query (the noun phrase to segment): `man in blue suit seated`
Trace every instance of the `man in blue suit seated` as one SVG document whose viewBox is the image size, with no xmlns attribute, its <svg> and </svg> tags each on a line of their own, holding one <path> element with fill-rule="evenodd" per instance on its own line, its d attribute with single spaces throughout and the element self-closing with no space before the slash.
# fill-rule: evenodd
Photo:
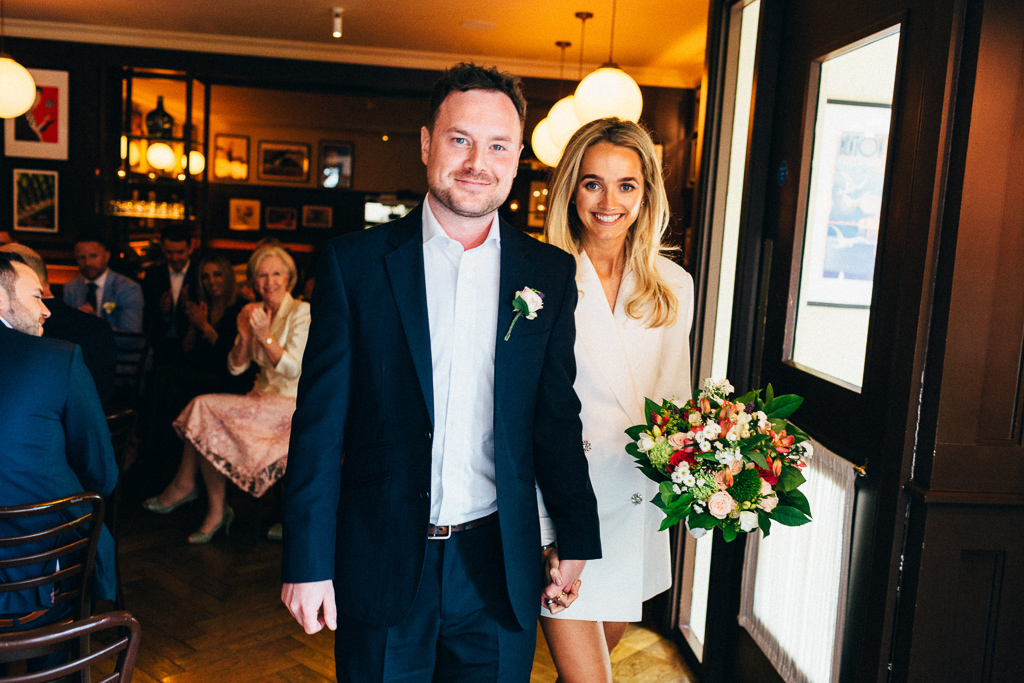
<svg viewBox="0 0 1024 683">
<path fill-rule="evenodd" d="M 431 93 L 431 121 L 421 129 L 421 158 L 426 165 L 429 193 L 421 205 L 402 220 L 335 238 L 325 246 L 319 264 L 285 478 L 283 600 L 307 633 L 334 628 L 338 681 L 529 682 L 540 606 L 570 603 L 567 595 L 587 560 L 601 557 L 597 508 L 583 449 L 580 403 L 573 389 L 576 288 L 574 258 L 521 232 L 500 219 L 497 210 L 508 196 L 521 154 L 525 105 L 517 77 L 462 63 L 446 71 Z M 556 526 L 563 584 L 542 585 L 541 542 L 536 489 L 539 485 Z M 519 299 L 530 305 L 521 315 L 512 306 Z"/>
<path fill-rule="evenodd" d="M 95 387 L 78 346 L 61 340 L 39 338 L 49 313 L 42 300 L 43 289 L 36 275 L 17 254 L 0 253 L 0 363 L 0 434 L 4 435 L 0 454 L 0 505 L 9 506 L 44 502 L 88 490 L 108 497 L 116 485 L 117 473 L 109 432 Z M 66 617 L 71 605 L 52 608 L 48 586 L 43 589 L 0 594 L 0 632 L 35 628 Z M 98 600 L 114 600 L 115 583 L 113 538 L 104 527 L 98 546 L 91 593 Z M 40 566 L 28 566 L 0 571 L 0 582 L 39 575 Z M 0 524 L 0 535 L 30 531 L 23 522 L 15 530 L 13 520 Z M 68 520 L 76 518 L 73 509 L 54 513 Z M 51 527 L 53 522 L 32 517 L 34 523 Z"/>
<path fill-rule="evenodd" d="M 108 268 L 110 253 L 103 238 L 97 233 L 83 232 L 75 238 L 74 253 L 80 275 L 64 285 L 63 298 L 66 304 L 107 321 L 115 331 L 141 333 L 143 328 L 144 297 L 141 287 L 137 282 Z"/>
</svg>

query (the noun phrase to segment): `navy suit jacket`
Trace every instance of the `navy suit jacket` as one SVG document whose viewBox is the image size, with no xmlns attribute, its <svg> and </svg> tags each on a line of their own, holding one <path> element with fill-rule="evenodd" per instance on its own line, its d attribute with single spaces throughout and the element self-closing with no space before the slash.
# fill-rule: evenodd
<svg viewBox="0 0 1024 683">
<path fill-rule="evenodd" d="M 68 341 L 81 347 L 85 363 L 93 379 L 102 404 L 106 405 L 113 395 L 116 361 L 115 339 L 111 327 L 98 317 L 83 312 L 69 306 L 56 297 L 43 300 L 51 314 L 44 324 L 44 337 Z"/>
<path fill-rule="evenodd" d="M 422 572 L 430 507 L 433 382 L 422 247 L 421 207 L 395 222 L 330 240 L 319 263 L 312 300 L 312 319 L 292 427 L 288 468 L 285 477 L 283 581 L 289 583 L 334 579 L 338 610 L 369 624 L 391 626 L 409 614 Z M 536 623 L 542 580 L 536 486 L 540 486 L 558 533 L 560 555 L 571 560 L 601 557 L 597 507 L 582 446 L 580 404 L 573 389 L 576 287 L 573 258 L 501 223 L 501 265 L 494 375 L 494 456 L 499 520 L 508 594 L 519 623 L 525 628 Z M 519 320 L 508 342 L 503 339 L 512 321 L 514 293 L 527 285 L 545 293 L 544 306 L 535 320 Z"/>
<path fill-rule="evenodd" d="M 186 302 L 199 302 L 198 266 L 195 259 L 191 259 L 185 274 L 181 293 L 176 306 L 166 313 L 162 311 L 160 305 L 163 295 L 171 289 L 169 270 L 167 264 L 160 264 L 147 269 L 142 282 L 142 288 L 145 305 L 144 312 L 144 326 L 153 347 L 158 357 L 179 358 L 182 352 L 181 343 L 188 331 L 189 321 L 185 313 Z"/>
<path fill-rule="evenodd" d="M 143 296 L 141 286 L 130 278 L 112 270 L 108 270 L 102 296 L 103 306 L 108 302 L 113 302 L 113 310 L 109 312 L 104 308 L 99 317 L 108 322 L 115 331 L 141 333 L 143 329 Z M 74 309 L 86 304 L 87 282 L 81 275 L 63 285 L 63 301 Z"/>
<path fill-rule="evenodd" d="M 89 490 L 108 497 L 112 492 L 118 478 L 108 427 L 93 382 L 77 346 L 63 341 L 36 337 L 12 330 L 0 323 L 0 440 L 0 505 L 7 506 L 42 502 Z M 98 599 L 113 600 L 115 583 L 113 538 L 104 527 L 98 546 L 92 593 Z M 37 590 L 0 594 L 0 613 L 20 614 L 50 607 L 49 586 Z M 0 571 L 0 581 L 25 578 L 39 574 L 39 566 L 30 566 Z M 53 514 L 69 520 L 77 517 L 73 508 Z M 22 521 L 18 528 L 23 530 L 27 526 Z"/>
</svg>

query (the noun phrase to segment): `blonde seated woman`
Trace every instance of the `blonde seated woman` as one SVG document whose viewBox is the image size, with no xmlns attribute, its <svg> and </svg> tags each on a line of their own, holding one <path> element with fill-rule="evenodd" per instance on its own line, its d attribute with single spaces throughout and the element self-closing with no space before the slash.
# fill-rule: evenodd
<svg viewBox="0 0 1024 683">
<path fill-rule="evenodd" d="M 174 479 L 160 495 L 144 502 L 145 509 L 160 514 L 166 514 L 198 497 L 195 480 L 198 467 L 207 490 L 209 508 L 200 528 L 188 537 L 189 544 L 208 543 L 222 527 L 227 535 L 235 514 L 225 501 L 225 480 L 229 479 L 240 488 L 258 498 L 285 473 L 292 414 L 295 408 L 297 388 L 310 321 L 310 305 L 291 298 L 290 292 L 296 281 L 296 268 L 291 256 L 279 245 L 259 247 L 248 262 L 248 281 L 261 300 L 247 305 L 237 314 L 237 336 L 228 356 L 228 368 L 233 375 L 243 374 L 254 362 L 259 368 L 253 389 L 247 395 L 211 394 L 199 396 L 188 405 L 174 423 L 174 427 L 185 441 L 182 462 Z"/>
<path fill-rule="evenodd" d="M 563 587 L 564 595 L 541 611 L 540 622 L 563 683 L 612 681 L 610 654 L 629 623 L 641 620 L 642 603 L 671 586 L 669 534 L 658 530 L 663 514 L 651 501 L 658 491 L 656 485 L 641 474 L 625 450 L 627 427 L 643 422 L 644 398 L 686 397 L 690 392 L 690 356 L 688 342 L 693 310 L 693 280 L 682 268 L 663 256 L 662 242 L 670 217 L 661 171 L 649 134 L 636 124 L 609 117 L 586 124 L 569 140 L 552 182 L 546 231 L 547 241 L 576 256 L 580 298 L 575 312 L 577 375 L 574 386 L 582 404 L 581 417 L 591 480 L 598 500 L 603 558 L 589 561 L 576 585 Z M 556 546 L 543 551 L 548 581 L 561 585 Z M 541 507 L 544 546 L 553 541 L 553 529 Z"/>
</svg>

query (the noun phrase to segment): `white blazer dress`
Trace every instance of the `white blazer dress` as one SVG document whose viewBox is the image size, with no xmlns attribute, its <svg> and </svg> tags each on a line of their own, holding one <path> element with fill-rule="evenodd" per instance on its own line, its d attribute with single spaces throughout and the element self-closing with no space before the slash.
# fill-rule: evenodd
<svg viewBox="0 0 1024 683">
<path fill-rule="evenodd" d="M 668 531 L 658 532 L 664 513 L 650 501 L 658 493 L 657 485 L 637 470 L 634 459 L 626 453 L 626 428 L 643 422 L 644 397 L 658 401 L 675 396 L 688 399 L 691 393 L 689 336 L 693 314 L 693 285 L 691 276 L 673 261 L 660 256 L 657 266 L 678 297 L 679 309 L 675 324 L 651 329 L 626 314 L 624 305 L 636 283 L 631 271 L 624 274 L 613 313 L 589 257 L 582 253 L 577 281 L 581 295 L 575 312 L 577 377 L 574 386 L 582 404 L 583 438 L 592 483 L 598 503 L 603 558 L 588 561 L 581 577 L 580 595 L 570 608 L 553 615 L 541 608 L 542 616 L 591 621 L 639 622 L 643 602 L 671 587 L 670 545 Z M 547 536 L 552 528 L 541 499 L 542 526 Z"/>
</svg>

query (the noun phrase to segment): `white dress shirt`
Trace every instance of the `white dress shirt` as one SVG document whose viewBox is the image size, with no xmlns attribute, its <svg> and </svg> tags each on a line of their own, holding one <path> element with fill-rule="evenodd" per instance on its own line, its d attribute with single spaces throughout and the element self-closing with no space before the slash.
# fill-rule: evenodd
<svg viewBox="0 0 1024 683">
<path fill-rule="evenodd" d="M 12 325 L 5 320 L 1 315 L 0 318 L 0 322 L 2 322 L 6 327 L 10 329 L 14 329 Z"/>
<path fill-rule="evenodd" d="M 439 525 L 455 525 L 483 517 L 497 510 L 495 478 L 493 422 L 494 398 L 494 366 L 500 272 L 500 240 L 499 221 L 496 212 L 485 242 L 469 251 L 448 236 L 431 211 L 430 202 L 435 200 L 429 195 L 423 206 L 423 255 L 432 362 L 434 406 L 434 436 L 432 445 L 431 494 L 430 522 Z"/>
<path fill-rule="evenodd" d="M 189 262 L 186 262 L 184 268 L 179 272 L 175 271 L 169 265 L 168 267 L 171 291 L 173 302 L 173 306 L 176 308 L 187 270 L 189 266 Z"/>
</svg>

